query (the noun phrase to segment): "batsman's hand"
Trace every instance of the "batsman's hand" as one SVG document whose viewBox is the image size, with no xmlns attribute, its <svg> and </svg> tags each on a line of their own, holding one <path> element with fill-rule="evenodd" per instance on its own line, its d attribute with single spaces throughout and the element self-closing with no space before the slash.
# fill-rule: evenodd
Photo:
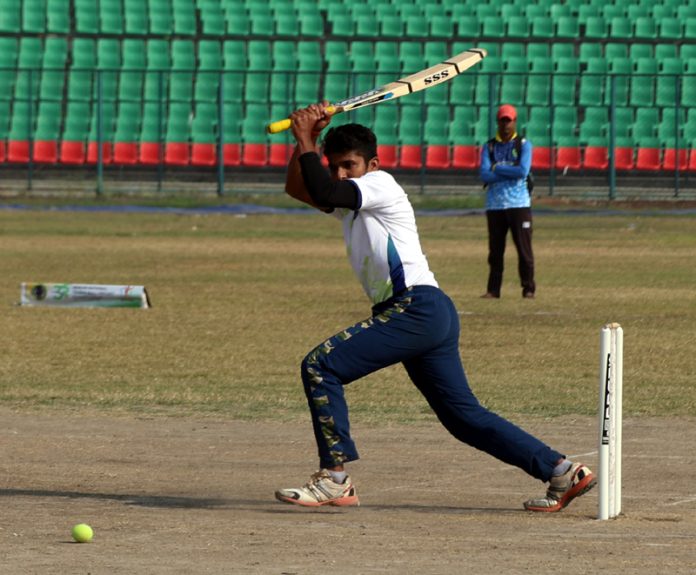
<svg viewBox="0 0 696 575">
<path fill-rule="evenodd" d="M 317 138 L 321 132 L 330 122 L 330 114 L 327 113 L 328 102 L 324 102 L 319 104 L 313 104 L 303 109 L 297 110 L 290 115 L 292 122 L 292 131 L 294 136 L 301 148 L 309 148 L 303 151 L 313 151 L 315 147 Z"/>
</svg>

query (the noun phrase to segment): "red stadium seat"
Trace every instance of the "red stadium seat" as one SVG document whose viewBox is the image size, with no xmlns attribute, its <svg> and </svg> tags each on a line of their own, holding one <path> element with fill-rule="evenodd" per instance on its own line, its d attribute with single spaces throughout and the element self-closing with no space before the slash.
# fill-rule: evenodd
<svg viewBox="0 0 696 575">
<path fill-rule="evenodd" d="M 444 169 L 449 168 L 451 164 L 450 159 L 449 146 L 445 145 L 429 145 L 426 150 L 426 167 L 434 169 Z"/>
<path fill-rule="evenodd" d="M 615 150 L 615 168 L 618 170 L 632 170 L 635 168 L 634 151 L 632 147 L 616 147 Z"/>
<path fill-rule="evenodd" d="M 216 150 L 216 145 L 207 143 L 193 143 L 191 146 L 191 164 L 198 166 L 212 166 L 217 163 Z"/>
<path fill-rule="evenodd" d="M 223 145 L 223 162 L 225 166 L 237 166 L 241 165 L 241 148 L 239 144 L 235 143 L 229 143 Z"/>
<path fill-rule="evenodd" d="M 421 146 L 413 144 L 406 144 L 401 146 L 399 166 L 402 168 L 413 169 L 422 168 L 422 163 Z"/>
<path fill-rule="evenodd" d="M 556 161 L 556 168 L 564 170 L 568 169 L 573 170 L 579 169 L 581 166 L 581 151 L 579 147 L 575 146 L 560 146 L 557 148 Z"/>
<path fill-rule="evenodd" d="M 159 164 L 160 162 L 161 145 L 158 143 L 148 142 L 144 142 L 140 144 L 138 160 L 140 164 L 153 165 Z"/>
<path fill-rule="evenodd" d="M 102 142 L 102 163 L 107 164 L 112 163 L 113 157 L 112 144 L 109 142 Z M 89 142 L 87 152 L 87 163 L 97 163 L 99 147 L 97 142 Z"/>
<path fill-rule="evenodd" d="M 378 144 L 378 156 L 381 168 L 393 168 L 397 166 L 398 162 L 397 149 L 397 145 Z"/>
<path fill-rule="evenodd" d="M 85 143 L 78 141 L 62 141 L 60 148 L 60 162 L 64 164 L 84 164 L 86 159 L 86 152 Z"/>
<path fill-rule="evenodd" d="M 292 155 L 294 148 L 293 144 L 278 143 L 270 145 L 269 157 L 268 161 L 269 165 L 277 167 L 283 167 L 287 165 Z"/>
<path fill-rule="evenodd" d="M 689 159 L 688 170 L 696 172 L 696 147 L 695 147 L 693 148 L 692 148 L 689 155 Z"/>
<path fill-rule="evenodd" d="M 661 166 L 660 149 L 658 148 L 638 148 L 636 160 L 636 168 L 640 170 L 659 170 Z"/>
<path fill-rule="evenodd" d="M 190 160 L 189 156 L 190 150 L 189 144 L 185 142 L 168 142 L 165 146 L 165 156 L 164 160 L 167 165 L 177 165 L 181 166 L 188 165 Z"/>
<path fill-rule="evenodd" d="M 10 140 L 8 143 L 7 158 L 8 162 L 25 163 L 29 161 L 29 141 L 24 141 Z"/>
<path fill-rule="evenodd" d="M 535 146 L 533 150 L 532 163 L 532 168 L 537 169 L 546 170 L 551 168 L 552 164 L 552 148 L 548 147 L 541 147 Z"/>
<path fill-rule="evenodd" d="M 588 145 L 585 150 L 584 159 L 584 167 L 587 169 L 602 170 L 606 170 L 609 164 L 608 149 L 603 146 L 592 146 Z"/>
<path fill-rule="evenodd" d="M 136 143 L 126 142 L 115 142 L 113 148 L 113 162 L 117 164 L 136 164 L 138 161 L 138 151 Z"/>
<path fill-rule="evenodd" d="M 56 141 L 50 140 L 38 140 L 34 142 L 34 153 L 33 157 L 34 161 L 41 163 L 56 163 L 58 158 L 58 145 Z"/>
<path fill-rule="evenodd" d="M 0 141 L 0 162 L 4 162 L 6 158 L 6 149 L 5 142 L 1 140 Z"/>
<path fill-rule="evenodd" d="M 672 148 L 667 148 L 664 152 L 662 169 L 674 171 L 677 167 L 677 160 L 678 162 L 678 171 L 687 171 L 689 162 L 688 151 L 685 149 L 681 149 L 677 150 Z"/>
<path fill-rule="evenodd" d="M 250 143 L 244 145 L 242 151 L 242 165 L 258 167 L 267 165 L 268 161 L 268 153 L 266 144 Z"/>
<path fill-rule="evenodd" d="M 474 145 L 454 145 L 452 159 L 452 167 L 460 169 L 471 169 L 478 168 L 480 161 L 480 150 L 478 146 Z"/>
</svg>

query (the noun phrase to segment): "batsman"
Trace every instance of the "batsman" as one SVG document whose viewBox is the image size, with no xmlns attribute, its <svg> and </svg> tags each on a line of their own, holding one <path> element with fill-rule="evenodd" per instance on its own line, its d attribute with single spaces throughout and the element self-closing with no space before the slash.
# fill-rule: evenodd
<svg viewBox="0 0 696 575">
<path fill-rule="evenodd" d="M 350 432 L 348 407 L 343 393 L 346 385 L 390 365 L 401 363 L 444 427 L 457 439 L 523 471 L 548 485 L 545 495 L 523 503 L 529 511 L 558 512 L 597 483 L 588 466 L 572 461 L 533 436 L 481 405 L 469 386 L 459 354 L 459 316 L 451 299 L 441 290 L 423 252 L 412 207 L 405 191 L 390 174 L 380 169 L 376 137 L 370 129 L 358 124 L 345 124 L 328 130 L 323 140 L 323 152 L 328 162 L 328 172 L 322 164 L 317 140 L 330 123 L 326 102 L 295 111 L 290 118 L 297 145 L 287 168 L 286 193 L 336 218 L 341 224 L 350 263 L 372 305 L 370 316 L 325 340 L 306 355 L 301 365 L 301 377 L 311 416 L 320 468 L 303 487 L 279 489 L 274 496 L 280 501 L 306 507 L 360 505 L 356 488 L 345 465 L 360 458 Z"/>
</svg>

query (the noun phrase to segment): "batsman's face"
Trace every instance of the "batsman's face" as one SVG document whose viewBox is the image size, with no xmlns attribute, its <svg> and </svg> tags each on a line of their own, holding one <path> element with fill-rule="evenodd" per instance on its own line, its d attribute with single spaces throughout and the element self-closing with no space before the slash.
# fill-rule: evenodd
<svg viewBox="0 0 696 575">
<path fill-rule="evenodd" d="M 352 150 L 351 152 L 331 154 L 327 156 L 331 177 L 335 180 L 341 180 L 360 177 L 371 171 L 379 169 L 378 159 L 376 157 L 367 162 L 362 156 Z"/>
</svg>

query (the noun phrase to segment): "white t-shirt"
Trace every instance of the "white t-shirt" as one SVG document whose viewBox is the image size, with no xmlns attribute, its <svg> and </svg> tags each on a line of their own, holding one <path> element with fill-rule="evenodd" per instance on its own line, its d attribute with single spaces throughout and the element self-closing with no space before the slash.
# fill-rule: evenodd
<svg viewBox="0 0 696 575">
<path fill-rule="evenodd" d="M 373 171 L 352 180 L 358 187 L 361 198 L 360 209 L 356 211 L 339 207 L 332 213 L 342 221 L 344 237 L 350 262 L 367 295 L 374 304 L 382 302 L 408 287 L 419 285 L 438 286 L 421 247 L 413 209 L 404 190 L 391 175 L 383 171 Z"/>
</svg>

